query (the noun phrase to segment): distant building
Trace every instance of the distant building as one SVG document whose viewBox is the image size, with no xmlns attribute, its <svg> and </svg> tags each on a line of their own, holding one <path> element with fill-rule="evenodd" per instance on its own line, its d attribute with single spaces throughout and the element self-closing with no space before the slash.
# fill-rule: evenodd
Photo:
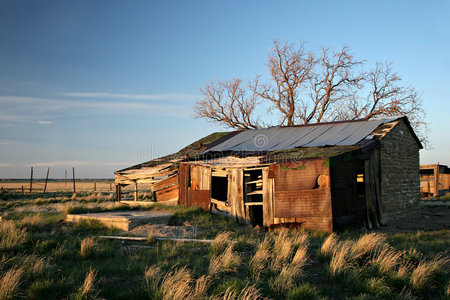
<svg viewBox="0 0 450 300">
<path fill-rule="evenodd" d="M 450 192 L 450 170 L 447 165 L 434 164 L 430 165 L 420 165 L 420 188 L 422 197 L 435 197 L 445 195 L 445 193 Z"/>
<path fill-rule="evenodd" d="M 115 172 L 115 181 L 117 188 L 117 199 L 121 200 L 121 186 L 134 185 L 136 198 L 139 184 L 150 184 L 157 202 L 174 203 L 186 206 L 196 206 L 208 211 L 228 216 L 238 221 L 266 227 L 281 224 L 299 224 L 303 227 L 328 232 L 347 227 L 377 227 L 399 218 L 417 215 L 420 197 L 419 160 L 419 150 L 422 146 L 406 117 L 388 119 L 360 120 L 236 131 L 228 133 L 214 133 L 186 147 L 174 154 Z"/>
</svg>

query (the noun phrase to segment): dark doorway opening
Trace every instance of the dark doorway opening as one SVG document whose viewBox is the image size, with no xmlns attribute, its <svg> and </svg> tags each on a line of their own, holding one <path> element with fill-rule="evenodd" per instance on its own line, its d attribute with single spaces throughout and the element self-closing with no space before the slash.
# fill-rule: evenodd
<svg viewBox="0 0 450 300">
<path fill-rule="evenodd" d="M 228 198 L 228 177 L 226 176 L 222 176 L 220 177 L 216 176 L 212 176 L 211 179 L 211 198 L 221 201 L 222 201 L 226 202 Z"/>
<path fill-rule="evenodd" d="M 263 206 L 261 205 L 251 205 L 253 206 L 249 206 L 249 212 L 250 222 L 252 226 L 263 226 Z"/>
</svg>

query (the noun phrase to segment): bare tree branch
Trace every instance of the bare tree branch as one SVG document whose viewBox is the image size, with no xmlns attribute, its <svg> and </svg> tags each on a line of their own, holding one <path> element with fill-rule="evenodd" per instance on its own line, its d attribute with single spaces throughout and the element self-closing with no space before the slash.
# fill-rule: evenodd
<svg viewBox="0 0 450 300">
<path fill-rule="evenodd" d="M 195 116 L 199 118 L 206 118 L 213 122 L 218 123 L 227 127 L 239 129 L 253 129 L 261 126 L 260 118 L 255 118 L 254 113 L 258 101 L 255 95 L 246 96 L 246 90 L 241 87 L 242 80 L 238 79 L 232 79 L 228 81 L 221 81 L 217 80 L 209 83 L 200 91 L 204 96 L 203 100 L 199 101 L 194 108 Z"/>
</svg>

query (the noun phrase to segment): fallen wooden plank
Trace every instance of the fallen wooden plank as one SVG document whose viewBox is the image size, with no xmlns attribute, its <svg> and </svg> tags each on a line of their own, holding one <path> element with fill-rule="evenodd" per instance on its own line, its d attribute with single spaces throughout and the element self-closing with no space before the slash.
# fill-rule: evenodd
<svg viewBox="0 0 450 300">
<path fill-rule="evenodd" d="M 211 243 L 215 240 L 203 239 L 179 238 L 165 237 L 164 237 L 153 236 L 152 238 L 156 239 L 157 240 L 162 240 L 162 241 L 166 240 L 171 241 L 191 242 L 210 243 Z M 137 237 L 117 236 L 99 236 L 99 238 L 122 240 L 145 241 L 149 239 L 146 237 Z M 235 241 L 230 241 L 230 243 L 238 243 Z"/>
</svg>

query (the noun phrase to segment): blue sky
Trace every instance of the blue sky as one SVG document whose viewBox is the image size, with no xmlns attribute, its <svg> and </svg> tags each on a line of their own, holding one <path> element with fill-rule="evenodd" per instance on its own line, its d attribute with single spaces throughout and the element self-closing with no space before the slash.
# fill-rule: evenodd
<svg viewBox="0 0 450 300">
<path fill-rule="evenodd" d="M 0 0 L 0 178 L 23 178 L 28 176 L 30 165 L 35 166 L 37 177 L 45 177 L 46 167 L 51 167 L 51 177 L 62 178 L 65 170 L 75 166 L 79 177 L 112 177 L 115 170 L 176 151 L 187 144 L 220 128 L 193 117 L 192 109 L 196 101 L 201 98 L 199 88 L 212 79 L 251 78 L 266 71 L 266 62 L 273 40 L 306 41 L 307 48 L 317 50 L 321 45 L 338 49 L 347 44 L 356 57 L 367 60 L 369 65 L 379 61 L 393 62 L 395 71 L 403 78 L 403 84 L 412 86 L 422 93 L 430 127 L 429 135 L 433 150 L 421 150 L 421 163 L 450 163 L 448 129 L 448 114 L 450 110 L 450 1 L 184 1 Z"/>
</svg>

